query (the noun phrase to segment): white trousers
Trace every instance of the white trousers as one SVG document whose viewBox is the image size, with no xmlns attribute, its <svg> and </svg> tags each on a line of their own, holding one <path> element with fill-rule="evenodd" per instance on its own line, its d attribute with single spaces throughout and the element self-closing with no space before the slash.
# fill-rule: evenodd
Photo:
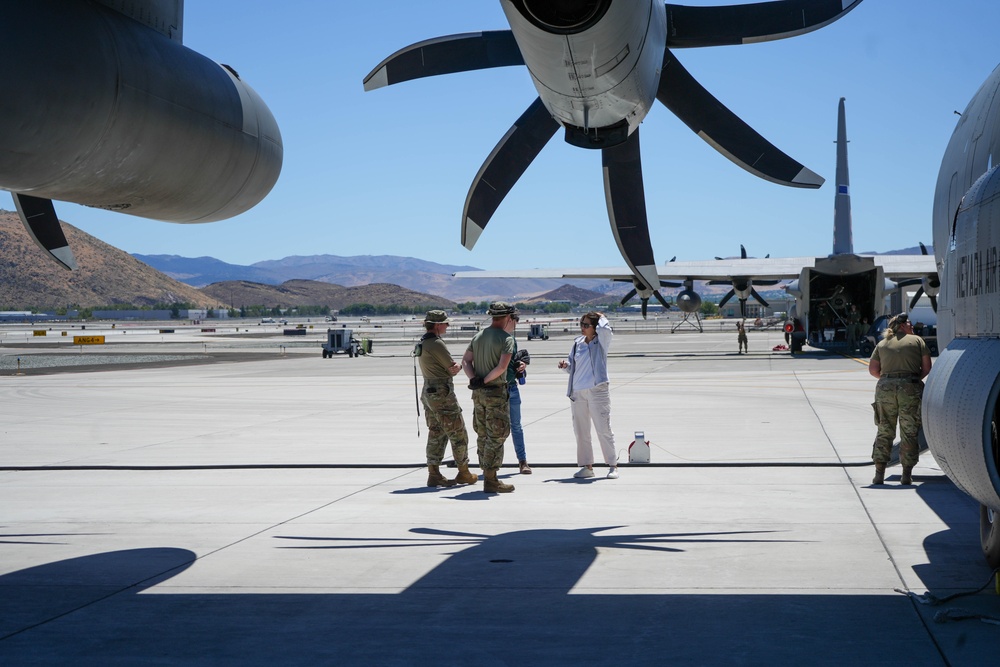
<svg viewBox="0 0 1000 667">
<path fill-rule="evenodd" d="M 591 422 L 596 430 L 606 465 L 613 467 L 618 465 L 614 437 L 610 422 L 610 395 L 608 383 L 603 383 L 592 388 L 572 392 L 571 410 L 574 432 L 577 444 L 577 464 L 581 466 L 593 466 L 594 456 L 591 434 Z"/>
</svg>

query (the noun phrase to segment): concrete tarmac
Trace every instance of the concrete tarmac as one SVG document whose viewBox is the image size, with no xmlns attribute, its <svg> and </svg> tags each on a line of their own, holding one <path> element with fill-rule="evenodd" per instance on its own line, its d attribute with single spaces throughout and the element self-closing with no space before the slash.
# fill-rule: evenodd
<svg viewBox="0 0 1000 667">
<path fill-rule="evenodd" d="M 735 334 L 628 333 L 623 325 L 610 356 L 612 423 L 621 460 L 620 478 L 577 479 L 565 373 L 555 367 L 572 343 L 568 334 L 519 344 L 532 353 L 521 409 L 533 475 L 518 475 L 510 440 L 501 477 L 517 487 L 513 494 L 485 495 L 481 484 L 443 489 L 426 488 L 425 425 L 417 419 L 410 345 L 381 340 L 369 357 L 321 359 L 319 349 L 295 348 L 267 358 L 259 337 L 242 363 L 236 341 L 230 356 L 207 365 L 144 364 L 107 370 L 0 377 L 3 417 L 0 463 L 0 664 L 579 665 L 991 665 L 1000 641 L 999 625 L 961 615 L 1000 617 L 1000 601 L 978 547 L 978 507 L 943 476 L 929 452 L 923 453 L 912 487 L 899 486 L 899 466 L 891 467 L 884 486 L 872 487 L 873 384 L 863 361 L 820 352 L 794 356 L 770 350 L 783 341 L 780 332 L 750 332 L 750 355 L 737 355 Z M 651 464 L 628 464 L 628 448 L 638 430 L 651 442 Z M 988 583 L 986 590 L 934 607 L 915 598 L 974 591 Z M 474 453 L 470 391 L 458 383 Z M 468 339 L 450 339 L 452 354 L 459 358 Z"/>
</svg>

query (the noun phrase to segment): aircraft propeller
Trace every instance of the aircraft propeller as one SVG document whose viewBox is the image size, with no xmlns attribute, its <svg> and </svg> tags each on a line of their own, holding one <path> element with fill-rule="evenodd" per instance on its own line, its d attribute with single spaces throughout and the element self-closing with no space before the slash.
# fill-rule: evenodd
<svg viewBox="0 0 1000 667">
<path fill-rule="evenodd" d="M 824 180 L 774 146 L 716 99 L 678 62 L 670 49 L 740 44 L 796 36 L 830 24 L 851 10 L 862 0 L 785 0 L 781 1 L 714 7 L 689 7 L 666 3 L 666 30 L 659 79 L 647 82 L 657 88 L 638 91 L 658 100 L 715 149 L 742 168 L 766 180 L 791 187 L 818 188 Z M 575 146 L 601 150 L 606 202 L 612 229 L 620 252 L 635 277 L 636 294 L 662 298 L 651 286 L 659 284 L 648 228 L 642 178 L 638 125 L 649 109 L 641 105 L 616 121 L 604 115 L 601 127 L 589 124 L 590 109 L 600 109 L 604 98 L 581 96 L 583 122 L 567 120 L 559 105 L 565 102 L 540 78 L 535 82 L 539 95 L 496 145 L 473 180 L 464 205 L 461 238 L 466 249 L 474 246 L 505 196 L 560 127 L 564 128 L 566 141 Z M 564 76 L 558 64 L 564 56 L 537 46 L 555 35 L 558 39 L 596 29 L 608 12 L 611 2 L 560 2 L 558 11 L 538 14 L 534 3 L 512 3 L 504 12 L 517 19 L 510 30 L 460 34 L 427 40 L 408 46 L 385 59 L 363 79 L 365 91 L 427 76 L 525 64 L 535 78 L 546 75 Z M 636 87 L 645 85 L 636 78 Z"/>
<path fill-rule="evenodd" d="M 649 299 L 654 296 L 660 303 L 665 310 L 669 310 L 671 306 L 664 298 L 659 291 L 648 287 L 638 276 L 634 275 L 631 281 L 634 287 L 620 300 L 620 305 L 624 306 L 629 301 L 636 296 L 639 295 L 641 302 L 641 312 L 643 319 L 646 319 Z M 673 288 L 682 286 L 681 284 L 672 282 L 659 280 L 660 287 L 669 287 Z M 676 260 L 676 255 L 669 261 L 672 262 Z"/>
<path fill-rule="evenodd" d="M 718 305 L 720 309 L 735 296 L 739 299 L 741 319 L 746 319 L 746 303 L 751 297 L 767 309 L 769 303 L 755 290 L 752 278 L 748 276 L 733 276 L 729 281 L 717 280 L 709 281 L 709 285 L 720 285 L 731 284 L 732 287 L 720 301 Z M 757 281 L 757 284 L 771 286 L 781 282 L 777 280 L 769 280 L 765 281 Z M 740 259 L 747 259 L 748 257 L 745 247 L 741 243 L 740 248 L 741 252 Z M 716 256 L 717 261 L 725 258 Z M 765 258 L 770 258 L 768 253 Z"/>
<path fill-rule="evenodd" d="M 909 303 L 909 309 L 912 310 L 917 304 L 921 296 L 927 295 L 931 304 L 933 311 L 937 313 L 937 295 L 939 292 L 941 284 L 939 275 L 935 272 L 918 279 L 901 280 L 897 284 L 899 288 L 919 284 L 920 286 Z M 928 250 L 922 242 L 918 242 L 921 250 L 921 254 L 925 256 L 929 254 Z"/>
</svg>

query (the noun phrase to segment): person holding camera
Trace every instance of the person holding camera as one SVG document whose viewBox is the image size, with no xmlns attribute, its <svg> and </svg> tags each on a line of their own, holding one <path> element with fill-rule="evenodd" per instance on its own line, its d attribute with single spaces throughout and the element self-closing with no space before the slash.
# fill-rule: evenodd
<svg viewBox="0 0 1000 667">
<path fill-rule="evenodd" d="M 479 478 L 468 469 L 468 437 L 462 411 L 454 391 L 453 377 L 461 370 L 461 366 L 453 360 L 442 337 L 447 331 L 450 321 L 444 310 L 431 310 L 426 313 L 424 323 L 426 332 L 420 341 L 416 354 L 424 381 L 420 399 L 425 411 L 425 418 L 428 430 L 426 449 L 426 457 L 428 468 L 427 487 L 447 487 L 457 484 L 474 484 Z M 452 453 L 459 472 L 454 480 L 447 479 L 439 470 L 449 440 L 451 441 Z"/>
<path fill-rule="evenodd" d="M 504 329 L 518 312 L 513 306 L 504 302 L 493 302 L 486 313 L 492 317 L 492 325 L 475 334 L 463 357 L 462 366 L 470 382 L 469 386 L 472 390 L 474 409 L 474 429 L 477 434 L 477 451 L 484 478 L 484 492 L 489 493 L 510 493 L 515 488 L 498 480 L 497 473 L 503 462 L 504 443 L 510 432 L 510 414 L 506 376 L 507 369 L 514 352 L 514 338 Z"/>
<path fill-rule="evenodd" d="M 514 353 L 508 366 L 506 378 L 508 389 L 511 434 L 518 463 L 520 474 L 533 474 L 526 458 L 523 429 L 521 422 L 521 401 L 519 389 L 519 384 L 524 384 L 526 380 L 526 365 L 530 363 L 530 356 L 526 350 L 519 350 L 515 338 L 514 347 Z M 505 329 L 513 338 L 516 326 L 519 321 L 519 316 L 515 314 L 511 317 Z"/>
<path fill-rule="evenodd" d="M 558 366 L 569 374 L 567 394 L 571 401 L 571 410 L 574 432 L 577 443 L 577 463 L 582 467 L 573 477 L 580 478 L 594 477 L 594 455 L 591 437 L 591 422 L 596 430 L 605 461 L 609 468 L 607 475 L 609 479 L 618 479 L 617 459 L 614 438 L 610 422 L 610 400 L 607 356 L 612 342 L 613 332 L 609 322 L 603 313 L 592 311 L 582 316 L 580 321 L 581 335 L 576 338 L 568 358 L 559 361 Z"/>
</svg>

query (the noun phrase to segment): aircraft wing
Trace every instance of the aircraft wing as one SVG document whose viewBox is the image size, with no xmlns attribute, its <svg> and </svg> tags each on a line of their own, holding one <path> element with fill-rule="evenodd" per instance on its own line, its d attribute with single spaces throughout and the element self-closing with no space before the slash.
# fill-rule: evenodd
<svg viewBox="0 0 1000 667">
<path fill-rule="evenodd" d="M 788 258 L 759 258 L 692 261 L 674 261 L 656 267 L 661 280 L 708 280 L 727 279 L 733 276 L 750 276 L 756 279 L 773 279 L 777 280 L 798 278 L 803 267 L 813 266 L 815 259 L 810 257 Z M 577 279 L 588 278 L 614 280 L 631 280 L 634 274 L 625 267 L 606 268 L 552 269 L 534 269 L 515 271 L 464 271 L 453 274 L 459 278 L 526 278 Z"/>
<path fill-rule="evenodd" d="M 934 255 L 875 255 L 875 264 L 883 267 L 885 277 L 892 279 L 908 277 L 917 277 L 937 273 L 937 268 Z"/>
<path fill-rule="evenodd" d="M 182 43 L 183 20 L 183 10 L 184 0 L 97 0 L 98 3 L 133 19 L 165 35 L 172 40 L 178 43 Z"/>
<path fill-rule="evenodd" d="M 736 276 L 747 277 L 757 280 L 793 280 L 799 278 L 803 269 L 815 267 L 817 257 L 789 257 L 785 258 L 735 258 L 731 259 L 669 262 L 656 267 L 661 280 L 725 280 Z M 600 279 L 630 281 L 634 274 L 626 267 L 604 268 L 570 268 L 455 272 L 454 277 L 487 279 L 504 278 L 565 279 Z M 886 277 L 916 277 L 936 272 L 936 268 L 933 256 L 921 255 L 874 255 L 875 264 L 882 266 Z"/>
</svg>

